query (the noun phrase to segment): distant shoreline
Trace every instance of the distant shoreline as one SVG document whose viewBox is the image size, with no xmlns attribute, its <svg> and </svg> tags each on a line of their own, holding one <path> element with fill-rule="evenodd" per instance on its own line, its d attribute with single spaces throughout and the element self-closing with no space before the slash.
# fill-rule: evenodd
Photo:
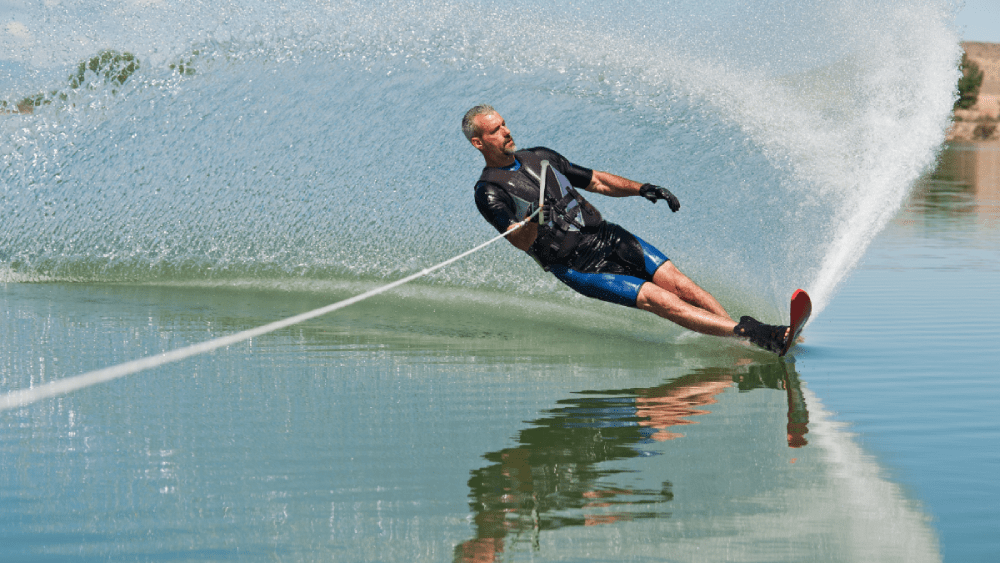
<svg viewBox="0 0 1000 563">
<path fill-rule="evenodd" d="M 963 42 L 962 46 L 969 60 L 975 63 L 983 73 L 983 78 L 976 104 L 968 109 L 955 109 L 953 117 L 953 124 L 947 133 L 947 141 L 974 142 L 994 142 L 1000 140 L 1000 77 L 1000 43 Z"/>
</svg>

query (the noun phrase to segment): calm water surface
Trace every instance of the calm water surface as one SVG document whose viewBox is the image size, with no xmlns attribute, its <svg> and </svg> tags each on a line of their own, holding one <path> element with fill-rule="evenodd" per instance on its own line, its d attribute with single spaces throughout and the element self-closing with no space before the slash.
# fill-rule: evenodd
<svg viewBox="0 0 1000 563">
<path fill-rule="evenodd" d="M 578 297 L 501 243 L 411 285 L 330 315 L 204 355 L 0 414 L 0 561 L 941 561 L 984 561 L 997 553 L 996 473 L 996 189 L 986 151 L 954 150 L 890 225 L 907 193 L 936 156 L 951 109 L 959 47 L 950 0 L 756 0 L 722 7 L 695 0 L 663 2 L 441 0 L 144 2 L 19 2 L 0 34 L 0 101 L 46 100 L 30 114 L 3 114 L 0 129 L 0 390 L 22 389 L 245 329 L 329 304 L 457 255 L 493 235 L 474 209 L 470 190 L 483 162 L 457 129 L 462 110 L 482 101 L 500 107 L 519 144 L 551 146 L 580 164 L 676 188 L 685 206 L 678 214 L 635 198 L 600 199 L 600 211 L 663 250 L 734 313 L 779 322 L 795 287 L 807 287 L 818 309 L 806 341 L 787 362 L 740 343 L 693 335 L 655 317 Z M 81 88 L 66 79 L 106 46 L 135 54 L 142 64 L 131 76 L 90 69 Z"/>
<path fill-rule="evenodd" d="M 1000 395 L 995 384 L 1000 363 L 1000 299 L 1000 145 L 955 145 L 945 152 L 934 178 L 919 185 L 903 211 L 878 239 L 827 311 L 811 325 L 808 345 L 799 353 L 797 365 L 813 389 L 841 420 L 849 421 L 859 443 L 876 457 L 889 475 L 922 502 L 939 533 L 946 561 L 993 561 L 1000 550 L 998 533 L 1000 484 L 994 477 L 1000 470 Z"/>
<path fill-rule="evenodd" d="M 645 561 L 988 561 L 997 552 L 1000 434 L 995 417 L 1000 400 L 994 384 L 998 354 L 996 285 L 1000 251 L 996 197 L 947 172 L 961 151 L 951 150 L 934 179 L 923 182 L 889 229 L 881 235 L 788 363 L 741 345 L 683 333 L 636 313 L 527 298 L 514 303 L 490 292 L 415 286 L 245 344 L 0 415 L 0 556 L 9 561 L 480 561 L 494 560 Z M 323 305 L 357 291 L 354 287 L 268 288 L 8 283 L 0 287 L 0 371 L 5 389 L 23 387 L 196 342 Z M 581 328 L 566 330 L 565 317 Z"/>
</svg>

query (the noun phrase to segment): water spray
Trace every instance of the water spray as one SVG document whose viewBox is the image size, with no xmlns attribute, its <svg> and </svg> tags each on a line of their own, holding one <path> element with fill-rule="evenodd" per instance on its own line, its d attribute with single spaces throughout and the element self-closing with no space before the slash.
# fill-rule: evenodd
<svg viewBox="0 0 1000 563">
<path fill-rule="evenodd" d="M 258 327 L 170 351 L 47 383 L 33 388 L 11 391 L 0 397 L 0 412 L 26 406 L 45 399 L 70 393 L 78 390 L 202 354 L 276 331 L 338 310 L 380 294 L 427 275 L 474 253 L 519 230 L 541 212 L 541 206 L 530 215 L 504 232 L 473 248 L 414 274 L 347 299 Z M 544 191 L 544 178 L 541 186 Z"/>
</svg>

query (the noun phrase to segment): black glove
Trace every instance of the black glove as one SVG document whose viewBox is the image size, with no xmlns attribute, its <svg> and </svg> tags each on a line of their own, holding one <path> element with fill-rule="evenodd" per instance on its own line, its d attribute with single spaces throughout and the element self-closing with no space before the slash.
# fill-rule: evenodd
<svg viewBox="0 0 1000 563">
<path fill-rule="evenodd" d="M 670 191 L 665 188 L 647 183 L 640 187 L 639 194 L 655 204 L 658 199 L 666 200 L 672 212 L 678 211 L 680 207 L 679 200 Z"/>
</svg>

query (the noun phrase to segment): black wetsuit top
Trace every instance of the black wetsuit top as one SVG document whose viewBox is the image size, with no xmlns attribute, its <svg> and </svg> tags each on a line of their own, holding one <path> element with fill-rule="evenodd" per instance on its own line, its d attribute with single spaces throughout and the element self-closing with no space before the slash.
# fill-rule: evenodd
<svg viewBox="0 0 1000 563">
<path fill-rule="evenodd" d="M 667 257 L 620 226 L 604 221 L 594 207 L 578 196 L 581 207 L 589 208 L 585 214 L 589 219 L 571 232 L 560 234 L 556 250 L 551 252 L 553 237 L 544 235 L 540 226 L 539 236 L 528 252 L 547 270 L 575 290 L 592 297 L 634 307 L 642 283 L 651 281 L 654 273 Z M 520 160 L 505 174 L 497 174 L 495 169 L 485 168 L 476 186 L 475 200 L 480 213 L 500 232 L 504 232 L 512 225 L 531 213 L 537 203 L 539 183 Z M 571 163 L 561 155 L 549 149 L 537 147 L 516 153 L 515 157 L 529 151 L 538 159 L 548 160 L 551 167 L 563 175 L 573 188 L 584 189 L 590 184 L 593 174 L 592 170 Z M 525 199 L 531 196 L 524 189 L 520 189 L 520 202 L 502 185 L 508 181 L 512 183 L 530 182 L 536 202 L 533 206 Z"/>
<path fill-rule="evenodd" d="M 475 198 L 477 206 L 482 215 L 500 232 L 504 232 L 510 225 L 523 219 L 515 216 L 516 206 L 512 197 L 501 185 L 491 182 L 486 178 L 489 168 L 485 168 L 476 186 Z M 550 166 L 565 175 L 573 187 L 584 190 L 591 182 L 593 173 L 591 169 L 584 168 L 571 163 L 561 155 L 551 150 L 540 146 L 515 153 L 515 157 L 520 153 L 529 152 L 549 161 Z M 528 175 L 527 169 L 523 169 L 519 160 L 515 160 L 515 164 L 511 167 L 506 169 L 526 175 L 538 191 L 538 181 Z"/>
<path fill-rule="evenodd" d="M 485 168 L 476 185 L 475 200 L 480 213 L 500 232 L 504 232 L 513 224 L 523 219 L 537 207 L 539 182 L 537 178 L 539 160 L 548 160 L 551 169 L 557 171 L 572 188 L 582 190 L 589 186 L 594 171 L 571 163 L 557 152 L 541 147 L 516 152 L 514 166 L 503 169 Z M 577 214 L 572 227 L 563 220 L 563 229 L 559 229 L 551 222 L 539 228 L 539 236 L 528 252 L 545 267 L 554 263 L 568 263 L 569 256 L 582 241 L 586 233 L 594 232 L 603 222 L 599 213 L 576 192 L 575 202 L 568 207 L 579 204 L 578 209 L 585 208 L 586 212 L 582 215 Z M 546 186 L 547 195 L 560 192 L 553 184 L 559 183 L 550 170 Z M 547 206 L 555 203 L 548 196 Z M 521 161 L 533 162 L 534 166 L 526 165 Z"/>
</svg>

